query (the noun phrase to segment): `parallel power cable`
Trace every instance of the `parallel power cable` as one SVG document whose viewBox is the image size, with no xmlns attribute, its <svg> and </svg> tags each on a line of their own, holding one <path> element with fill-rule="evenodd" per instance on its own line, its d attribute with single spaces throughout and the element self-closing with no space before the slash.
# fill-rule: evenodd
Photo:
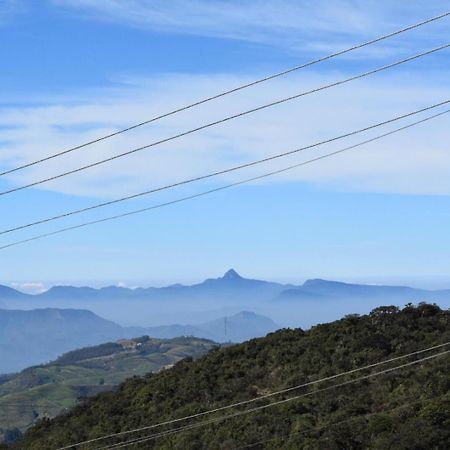
<svg viewBox="0 0 450 450">
<path fill-rule="evenodd" d="M 418 114 L 444 105 L 450 103 L 450 99 L 446 101 L 399 116 L 390 119 L 364 128 L 306 146 L 247 163 L 218 171 L 205 175 L 192 178 L 178 182 L 141 192 L 80 209 L 75 210 L 54 216 L 0 231 L 0 235 L 6 234 L 68 217 L 100 208 L 127 201 L 184 185 L 212 178 L 271 161 L 313 148 L 351 136 Z M 358 145 L 362 145 L 406 129 L 448 113 L 450 111 L 444 111 L 408 125 L 363 142 Z M 344 150 L 355 148 L 353 146 Z M 336 155 L 336 152 L 331 153 Z"/>
<path fill-rule="evenodd" d="M 44 162 L 86 147 L 110 138 L 127 132 L 151 123 L 187 110 L 230 94 L 294 72 L 314 65 L 350 52 L 376 43 L 401 34 L 442 19 L 450 15 L 450 12 L 446 12 L 439 15 L 390 33 L 331 54 L 288 69 L 239 86 L 209 97 L 199 100 L 187 105 L 144 121 L 114 132 L 73 147 L 42 158 L 29 163 L 26 163 L 8 170 L 0 172 L 0 177 Z"/>
<path fill-rule="evenodd" d="M 392 63 L 360 74 L 325 85 L 288 97 L 241 112 L 200 126 L 145 145 L 140 147 L 129 150 L 101 160 L 43 179 L 24 185 L 19 186 L 2 192 L 0 192 L 0 196 L 10 194 L 25 189 L 36 186 L 68 176 L 118 159 L 156 146 L 197 132 L 247 115 L 309 95 L 315 93 L 372 75 L 400 65 L 446 49 L 450 47 L 450 43 L 435 48 Z"/>
<path fill-rule="evenodd" d="M 195 414 L 147 426 L 112 434 L 106 435 L 72 444 L 67 446 L 58 448 L 57 450 L 66 450 L 80 446 L 113 438 L 120 437 L 133 433 L 145 431 L 163 426 L 169 425 L 183 421 L 194 419 L 199 417 L 252 403 L 297 390 L 332 380 L 361 371 L 369 369 L 413 356 L 442 348 L 446 346 L 450 345 L 450 341 L 444 343 L 392 358 L 337 374 L 277 391 L 261 396 L 231 404 Z"/>
<path fill-rule="evenodd" d="M 21 240 L 0 246 L 0 250 L 2 250 L 15 246 L 78 229 L 93 225 L 115 220 L 169 206 L 198 198 L 227 189 L 263 179 L 295 169 L 339 154 L 359 147 L 368 143 L 373 142 L 382 138 L 412 127 L 435 118 L 443 114 L 447 114 L 450 110 L 438 114 L 410 124 L 392 131 L 358 143 L 354 145 L 305 161 L 277 170 L 229 184 L 188 196 L 179 198 L 174 200 L 135 210 L 99 219 L 60 229 Z"/>
<path fill-rule="evenodd" d="M 358 382 L 373 378 L 377 376 L 385 374 L 408 367 L 442 356 L 450 354 L 450 349 L 434 355 L 429 356 L 391 368 L 376 372 L 350 380 L 313 391 L 264 405 L 227 415 L 215 418 L 202 422 L 184 426 L 163 432 L 140 438 L 136 438 L 128 441 L 104 447 L 99 447 L 94 450 L 101 450 L 123 448 L 127 447 L 131 445 L 138 444 L 179 433 L 209 425 L 215 423 L 245 415 L 283 404 L 306 397 L 331 390 L 337 388 L 347 386 L 352 384 Z"/>
<path fill-rule="evenodd" d="M 435 400 L 441 396 L 433 396 L 428 398 L 415 401 L 400 405 L 394 408 L 380 410 L 378 411 L 352 417 L 332 423 L 301 430 L 278 436 L 261 440 L 234 448 L 230 450 L 242 450 L 255 447 L 256 446 L 270 442 L 274 442 L 288 439 L 291 437 L 332 428 L 339 425 L 343 425 L 351 422 L 355 422 L 382 414 L 392 413 L 400 410 L 414 406 L 418 404 Z"/>
</svg>

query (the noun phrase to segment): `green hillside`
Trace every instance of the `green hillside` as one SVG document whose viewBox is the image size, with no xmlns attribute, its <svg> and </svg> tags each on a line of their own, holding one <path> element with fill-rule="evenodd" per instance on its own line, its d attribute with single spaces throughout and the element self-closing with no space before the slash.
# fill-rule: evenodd
<svg viewBox="0 0 450 450">
<path fill-rule="evenodd" d="M 0 438 L 12 438 L 18 431 L 22 432 L 38 419 L 52 417 L 76 405 L 80 400 L 98 393 L 112 390 L 127 378 L 134 376 L 141 376 L 150 372 L 156 372 L 188 356 L 196 358 L 202 355 L 214 346 L 213 342 L 195 338 L 178 338 L 165 340 L 143 337 L 138 339 L 126 340 L 85 348 L 67 353 L 50 364 L 28 368 L 18 374 L 0 377 Z"/>
<path fill-rule="evenodd" d="M 394 307 L 379 308 L 364 316 L 349 316 L 333 323 L 319 325 L 306 332 L 301 330 L 281 330 L 265 337 L 227 348 L 216 349 L 196 361 L 185 359 L 169 370 L 126 381 L 117 391 L 99 395 L 52 420 L 42 420 L 11 448 L 33 450 L 55 449 L 68 444 L 196 413 L 292 386 L 450 341 L 450 312 L 440 310 L 437 306 L 421 304 L 417 308 L 410 305 L 400 311 Z M 267 449 L 378 449 L 447 449 L 450 441 L 450 358 L 448 354 L 407 368 L 336 389 L 330 390 L 238 417 L 124 448 L 151 449 L 207 450 L 244 448 Z M 103 448 L 118 441 L 108 440 L 86 445 L 83 449 Z M 300 391 L 305 392 L 331 385 L 332 381 Z M 279 400 L 279 395 L 256 404 L 262 405 Z M 128 438 L 166 430 L 158 428 Z M 193 422 L 182 422 L 173 426 L 197 423 L 206 418 L 199 418 Z M 287 398 L 300 392 L 296 391 L 280 398 Z M 259 441 L 264 441 L 251 447 L 245 445 Z M 381 367 L 386 368 L 396 366 L 392 363 Z M 350 380 L 356 374 L 339 380 Z M 219 412 L 209 418 L 225 413 Z"/>
</svg>

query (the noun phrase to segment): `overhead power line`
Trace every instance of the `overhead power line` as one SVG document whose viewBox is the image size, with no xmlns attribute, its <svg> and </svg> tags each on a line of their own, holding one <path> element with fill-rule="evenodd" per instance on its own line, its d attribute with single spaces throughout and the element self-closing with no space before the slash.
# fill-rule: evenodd
<svg viewBox="0 0 450 450">
<path fill-rule="evenodd" d="M 371 129 L 391 123 L 444 105 L 450 103 L 449 100 L 434 105 L 411 112 L 380 123 L 323 141 L 286 152 L 226 169 L 218 171 L 205 175 L 192 178 L 160 187 L 119 198 L 91 206 L 75 210 L 8 229 L 0 231 L 0 235 L 6 234 L 42 224 L 65 218 L 82 213 L 149 195 L 184 185 L 203 180 L 212 178 L 257 165 L 294 154 L 309 149 L 313 148 L 338 140 L 367 131 Z M 398 129 L 395 132 L 403 130 L 432 119 L 447 113 L 447 111 L 445 111 Z M 379 138 L 392 134 L 394 132 L 390 132 L 379 136 Z"/>
<path fill-rule="evenodd" d="M 401 365 L 376 372 L 350 380 L 312 391 L 292 397 L 249 409 L 207 420 L 203 422 L 187 425 L 155 434 L 139 438 L 132 439 L 128 441 L 103 447 L 99 447 L 94 450 L 100 450 L 124 448 L 133 445 L 142 443 L 187 431 L 203 427 L 215 423 L 242 416 L 291 402 L 296 400 L 332 390 L 338 388 L 348 386 L 355 383 L 366 380 L 398 370 L 431 360 L 449 354 L 450 350 L 442 352 L 407 363 Z"/>
<path fill-rule="evenodd" d="M 278 154 L 262 160 L 255 161 L 190 179 L 135 194 L 84 208 L 68 212 L 5 230 L 0 231 L 0 235 L 6 234 L 68 217 L 118 203 L 159 192 L 187 184 L 229 173 L 279 158 L 333 141 L 349 136 L 347 135 L 341 135 L 331 140 L 300 148 L 287 153 Z M 294 169 L 353 149 L 408 129 L 449 113 L 449 109 L 396 129 L 344 148 L 318 157 L 271 172 L 226 186 L 219 188 L 219 190 L 264 178 Z M 174 201 L 126 213 L 111 217 L 109 220 L 115 219 L 147 210 L 180 202 L 180 200 Z M 193 198 L 217 191 L 217 189 L 213 189 L 204 193 L 196 194 L 183 199 L 184 200 Z M 407 115 L 417 114 L 424 111 L 423 109 L 414 112 Z M 391 121 L 398 120 L 406 116 L 400 116 L 399 118 L 391 119 Z M 378 126 L 385 125 L 387 122 L 383 122 L 374 126 Z M 350 135 L 367 130 L 365 129 L 351 133 Z M 434 105 L 425 109 L 426 110 L 437 107 Z M 101 223 L 106 219 L 100 219 Z M 99 223 L 95 221 L 92 223 Z"/>
<path fill-rule="evenodd" d="M 144 121 L 114 132 L 73 147 L 42 158 L 28 163 L 23 164 L 8 170 L 0 172 L 0 177 L 44 162 L 75 151 L 146 125 L 214 100 L 239 91 L 294 72 L 362 48 L 415 29 L 442 19 L 450 15 L 450 12 L 446 12 L 439 15 L 376 38 L 314 60 L 256 80 L 205 98 L 179 108 Z"/>
<path fill-rule="evenodd" d="M 433 115 L 421 120 L 372 138 L 330 153 L 277 170 L 226 185 L 181 198 L 132 211 L 103 218 L 64 228 L 47 233 L 35 236 L 0 246 L 0 250 L 62 233 L 92 225 L 110 221 L 146 212 L 197 198 L 224 190 L 230 188 L 256 181 L 316 162 L 359 147 L 368 143 L 372 142 L 428 121 L 450 112 L 450 109 L 441 113 Z"/>
<path fill-rule="evenodd" d="M 255 447 L 255 446 L 267 443 L 285 440 L 290 438 L 290 437 L 328 429 L 340 425 L 346 424 L 351 422 L 355 422 L 382 414 L 392 413 L 401 410 L 426 402 L 434 400 L 441 396 L 434 396 L 426 399 L 422 399 L 400 405 L 394 408 L 386 409 L 351 417 L 340 421 L 309 428 L 274 437 L 261 440 L 234 448 L 230 450 L 242 450 Z"/>
<path fill-rule="evenodd" d="M 83 441 L 63 447 L 58 448 L 57 450 L 67 450 L 76 447 L 113 438 L 122 437 L 130 434 L 144 431 L 184 421 L 193 419 L 218 412 L 245 405 L 304 388 L 332 380 L 361 371 L 374 368 L 378 366 L 386 364 L 442 348 L 446 346 L 450 345 L 450 341 L 444 343 L 381 361 L 344 372 L 308 382 L 260 396 L 249 399 L 195 414 L 147 426 L 112 434 L 102 436 L 88 440 Z"/>
<path fill-rule="evenodd" d="M 71 170 L 24 185 L 19 186 L 2 192 L 0 192 L 0 196 L 10 194 L 25 189 L 36 186 L 68 176 L 118 159 L 141 151 L 146 150 L 164 143 L 175 140 L 208 128 L 275 106 L 315 93 L 354 81 L 386 70 L 420 58 L 446 49 L 450 47 L 450 43 L 435 48 L 392 63 L 360 74 L 325 85 L 288 97 L 220 119 L 172 136 L 115 155 Z"/>
</svg>

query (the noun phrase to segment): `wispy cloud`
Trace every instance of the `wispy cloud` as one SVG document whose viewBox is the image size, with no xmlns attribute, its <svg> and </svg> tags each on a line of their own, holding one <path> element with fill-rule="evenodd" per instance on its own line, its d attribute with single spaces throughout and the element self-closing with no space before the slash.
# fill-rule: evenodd
<svg viewBox="0 0 450 450">
<path fill-rule="evenodd" d="M 399 72 L 337 88 L 219 126 L 103 166 L 42 186 L 53 191 L 86 196 L 112 197 L 154 187 L 158 185 L 209 172 L 305 145 L 389 118 L 445 99 L 448 94 L 442 73 L 438 76 L 428 72 L 428 82 L 424 86 L 422 73 L 403 73 Z M 77 104 L 70 99 L 38 107 L 20 107 L 0 109 L 0 121 L 3 125 L 0 165 L 8 167 L 49 154 L 179 106 L 204 96 L 247 81 L 253 77 L 239 78 L 222 75 L 195 76 L 178 74 L 128 80 L 112 96 L 110 91 Z M 448 116 L 352 153 L 305 168 L 268 181 L 299 181 L 332 185 L 340 189 L 427 194 L 450 194 L 450 150 L 448 146 Z M 270 89 L 259 88 L 226 98 L 185 114 L 181 114 L 46 164 L 11 176 L 9 180 L 19 184 L 60 172 L 62 167 L 69 169 L 130 149 L 275 99 L 330 81 L 332 77 L 317 73 L 298 76 L 272 83 Z M 344 146 L 347 142 L 273 163 L 270 168 L 281 166 Z M 267 165 L 232 177 L 233 179 L 269 169 Z M 333 79 L 346 76 L 334 73 Z"/>
<path fill-rule="evenodd" d="M 262 0 L 257 2 L 250 0 L 244 0 L 237 2 L 225 0 L 174 0 L 169 2 L 164 0 L 52 0 L 53 4 L 59 7 L 77 11 L 94 20 L 115 22 L 152 31 L 156 31 L 249 41 L 281 47 L 288 51 L 314 52 L 320 49 L 341 46 L 383 33 L 428 17 L 443 12 L 442 1 L 411 0 L 407 6 L 401 2 L 366 0 L 319 0 L 313 1 L 275 0 Z M 420 39 L 429 40 L 441 36 L 444 25 L 435 23 Z M 407 45 L 414 47 L 415 38 L 412 34 Z M 385 43 L 382 47 L 398 46 L 395 41 L 391 43 Z"/>
</svg>

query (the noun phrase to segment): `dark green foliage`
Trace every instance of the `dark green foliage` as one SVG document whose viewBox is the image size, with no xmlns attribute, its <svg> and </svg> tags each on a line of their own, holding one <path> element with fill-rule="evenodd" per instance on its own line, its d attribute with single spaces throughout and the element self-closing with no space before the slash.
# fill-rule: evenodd
<svg viewBox="0 0 450 450">
<path fill-rule="evenodd" d="M 267 393 L 450 341 L 450 313 L 432 305 L 422 304 L 417 307 L 409 305 L 402 310 L 392 307 L 378 308 L 368 315 L 359 317 L 353 315 L 332 323 L 317 326 L 308 331 L 286 329 L 239 345 L 213 350 L 200 360 L 184 359 L 169 370 L 131 379 L 121 385 L 116 392 L 101 394 L 53 420 L 42 420 L 14 445 L 12 449 L 42 450 L 55 448 L 103 435 L 148 425 L 218 407 Z M 265 441 L 251 448 L 258 449 L 316 450 L 365 449 L 383 450 L 388 449 L 448 449 L 450 440 L 450 359 L 447 355 L 417 365 L 347 386 L 308 396 L 249 414 L 127 448 L 198 450 L 233 449 L 249 443 Z M 304 389 L 252 404 L 254 406 L 308 392 Z M 313 390 L 334 384 L 330 382 L 309 388 Z M 395 362 L 372 370 L 394 367 Z M 118 441 L 101 441 L 102 446 Z M 334 382 L 341 382 L 351 378 L 344 377 Z M 370 373 L 366 370 L 352 377 Z M 98 444 L 82 448 L 98 448 Z M 233 413 L 236 409 L 220 413 Z"/>
</svg>

